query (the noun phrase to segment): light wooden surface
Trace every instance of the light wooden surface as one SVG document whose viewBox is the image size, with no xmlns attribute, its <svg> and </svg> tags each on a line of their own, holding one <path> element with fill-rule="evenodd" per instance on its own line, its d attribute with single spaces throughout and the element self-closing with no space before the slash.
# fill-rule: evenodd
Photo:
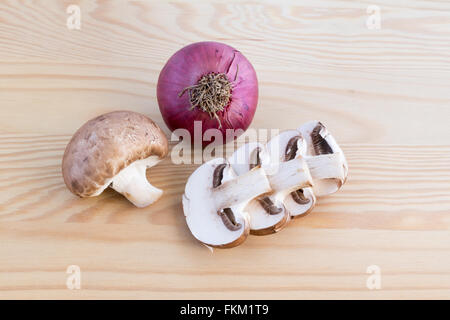
<svg viewBox="0 0 450 320">
<path fill-rule="evenodd" d="M 205 1 L 118 1 L 2 0 L 0 4 L 0 298 L 274 298 L 278 299 L 345 298 L 450 298 L 450 3 L 445 1 Z M 339 193 L 321 200 L 312 215 L 294 221 L 279 234 L 265 237 L 251 237 L 239 248 L 211 251 L 195 242 L 185 225 L 180 199 L 187 178 L 196 166 L 175 166 L 167 160 L 147 173 L 151 182 L 165 190 L 164 198 L 147 209 L 135 209 L 119 195 L 109 190 L 96 199 L 77 199 L 65 189 L 60 172 L 60 162 L 65 145 L 73 132 L 88 119 L 110 110 L 129 109 L 149 115 L 168 132 L 159 114 L 155 89 L 159 71 L 171 54 L 186 44 L 202 40 L 213 40 L 225 42 L 241 50 L 255 66 L 260 82 L 260 100 L 252 128 L 293 128 L 310 119 L 321 119 L 339 140 L 348 158 L 350 170 L 348 182 Z M 82 30 L 68 30 L 66 8 L 71 3 L 79 4 L 82 14 Z M 79 265 L 82 273 L 81 290 L 68 290 L 66 268 L 70 265 Z M 366 26 L 367 8 L 372 3 L 381 8 L 381 30 L 369 30 Z M 366 268 L 371 265 L 380 266 L 382 286 L 381 290 L 368 290 Z"/>
</svg>

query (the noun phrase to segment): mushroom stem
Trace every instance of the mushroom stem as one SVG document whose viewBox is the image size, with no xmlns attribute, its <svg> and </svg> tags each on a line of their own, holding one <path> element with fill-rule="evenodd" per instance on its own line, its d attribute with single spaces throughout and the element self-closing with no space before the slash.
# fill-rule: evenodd
<svg viewBox="0 0 450 320">
<path fill-rule="evenodd" d="M 307 164 L 313 180 L 330 179 L 338 179 L 343 181 L 345 177 L 345 169 L 344 167 L 341 153 L 335 153 L 331 154 L 326 154 L 314 156 L 309 156 L 305 158 Z"/>
<path fill-rule="evenodd" d="M 272 188 L 274 192 L 279 192 L 283 191 L 288 193 L 296 190 L 300 188 L 311 187 L 312 185 L 312 179 L 308 169 L 305 165 L 305 161 L 300 157 L 288 161 L 279 163 L 278 165 L 278 169 L 275 173 L 268 176 L 269 181 Z"/>
<path fill-rule="evenodd" d="M 213 196 L 215 199 L 216 207 L 220 209 L 228 208 L 234 205 L 239 204 L 254 198 L 262 194 L 270 192 L 271 188 L 264 169 L 260 168 L 256 168 L 231 180 L 225 181 L 219 186 L 213 189 Z"/>
<path fill-rule="evenodd" d="M 146 163 L 142 161 L 137 161 L 119 172 L 113 179 L 111 187 L 115 190 L 120 193 L 136 206 L 141 208 L 150 205 L 161 197 L 163 191 L 151 185 L 146 178 L 146 171 L 147 167 Z"/>
</svg>

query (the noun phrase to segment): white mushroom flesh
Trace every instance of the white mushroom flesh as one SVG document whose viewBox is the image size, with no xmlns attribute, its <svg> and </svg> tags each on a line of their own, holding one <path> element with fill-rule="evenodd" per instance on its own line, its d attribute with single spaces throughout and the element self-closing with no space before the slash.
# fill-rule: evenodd
<svg viewBox="0 0 450 320">
<path fill-rule="evenodd" d="M 261 230 L 269 228 L 278 224 L 285 219 L 285 210 L 280 197 L 276 198 L 276 193 L 271 193 L 273 194 L 263 196 L 256 199 L 251 200 L 245 208 L 245 210 L 248 214 L 250 219 L 250 230 Z M 253 166 L 259 165 L 263 168 L 270 171 L 271 169 L 270 157 L 266 150 L 264 145 L 255 142 L 246 144 L 239 148 L 229 159 L 229 161 L 237 175 L 243 175 L 250 171 Z M 271 206 L 279 211 L 277 214 L 271 214 L 266 210 Z"/>
<path fill-rule="evenodd" d="M 188 179 L 183 197 L 183 207 L 187 223 L 192 233 L 197 239 L 205 244 L 215 246 L 228 245 L 241 237 L 248 227 L 248 216 L 244 209 L 250 200 L 261 194 L 271 190 L 265 173 L 263 169 L 258 168 L 238 177 L 226 160 L 221 158 L 217 158 L 210 161 L 199 167 Z M 236 223 L 242 225 L 238 230 L 232 231 L 225 225 L 223 220 L 219 213 L 223 208 L 230 208 L 233 212 Z M 221 164 L 228 164 L 223 170 L 223 177 L 219 186 L 214 189 L 212 179 L 215 169 Z"/>
<path fill-rule="evenodd" d="M 283 225 L 282 221 L 286 221 L 286 212 L 283 203 L 284 198 L 291 192 L 311 186 L 312 180 L 305 162 L 301 157 L 295 158 L 288 161 L 284 161 L 284 156 L 287 142 L 282 141 L 285 137 L 291 139 L 286 134 L 273 138 L 268 144 L 268 148 L 258 143 L 250 143 L 241 147 L 231 156 L 229 160 L 236 172 L 243 174 L 249 171 L 255 159 L 255 151 L 258 157 L 259 165 L 265 169 L 272 189 L 272 194 L 268 195 L 252 200 L 246 209 L 249 213 L 250 217 L 250 226 L 252 231 L 260 231 L 274 227 L 271 231 L 276 232 L 277 225 Z M 289 134 L 299 135 L 298 131 L 292 130 Z"/>
<path fill-rule="evenodd" d="M 306 160 L 310 168 L 313 179 L 313 191 L 316 196 L 324 196 L 336 192 L 342 185 L 345 181 L 348 173 L 348 166 L 344 154 L 332 135 L 328 131 L 319 121 L 311 121 L 297 128 L 304 138 L 307 144 L 307 149 Z M 312 136 L 313 132 L 318 133 L 317 141 L 313 141 Z"/>
<path fill-rule="evenodd" d="M 153 203 L 161 197 L 163 193 L 162 189 L 157 188 L 150 184 L 146 176 L 146 169 L 157 164 L 161 160 L 156 156 L 151 156 L 145 159 L 135 161 L 125 168 L 123 169 L 115 176 L 111 180 L 107 185 L 111 185 L 111 188 L 122 194 L 124 196 L 137 207 L 144 207 Z"/>
<path fill-rule="evenodd" d="M 308 167 L 304 161 L 303 155 L 307 154 L 307 145 L 300 133 L 296 130 L 287 130 L 282 132 L 267 143 L 267 147 L 272 156 L 272 158 L 278 160 L 278 165 L 288 165 L 290 162 L 292 167 L 296 160 L 302 162 L 297 167 L 304 171 L 305 179 L 309 183 L 299 189 L 286 189 L 282 194 L 283 198 L 282 200 L 286 208 L 291 216 L 298 216 L 308 212 L 315 206 L 315 197 L 312 191 L 312 179 Z M 295 202 L 293 195 L 297 198 L 302 197 Z M 274 165 L 276 161 L 272 159 L 273 167 Z"/>
</svg>

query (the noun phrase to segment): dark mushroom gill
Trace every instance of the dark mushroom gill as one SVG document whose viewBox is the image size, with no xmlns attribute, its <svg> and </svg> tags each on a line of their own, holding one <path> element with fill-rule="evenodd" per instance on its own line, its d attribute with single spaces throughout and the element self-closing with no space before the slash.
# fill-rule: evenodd
<svg viewBox="0 0 450 320">
<path fill-rule="evenodd" d="M 263 208 L 269 215 L 274 215 L 278 214 L 283 211 L 283 209 L 279 207 L 277 207 L 269 197 L 266 196 L 256 199 Z M 252 153 L 250 160 L 249 168 L 250 170 L 256 167 L 262 166 L 261 165 L 261 160 L 260 156 L 261 148 L 257 147 Z"/>
<path fill-rule="evenodd" d="M 242 225 L 236 221 L 235 216 L 233 212 L 230 208 L 224 208 L 224 209 L 217 212 L 217 213 L 221 218 L 225 226 L 231 231 L 235 231 L 240 229 Z M 227 164 L 219 164 L 215 169 L 213 175 L 213 188 L 215 188 L 221 185 L 223 178 L 223 172 L 224 170 L 227 166 Z"/>
<path fill-rule="evenodd" d="M 325 128 L 322 123 L 319 122 L 316 126 L 312 131 L 311 134 L 311 138 L 314 151 L 315 155 L 332 154 L 333 152 L 332 148 L 331 147 L 328 143 L 322 136 L 321 133 L 320 135 L 321 130 Z"/>
<path fill-rule="evenodd" d="M 286 146 L 285 153 L 285 161 L 288 161 L 294 159 L 298 150 L 298 142 L 302 137 L 299 135 L 291 138 L 288 142 Z M 302 189 L 299 189 L 290 193 L 294 201 L 299 204 L 302 205 L 308 204 L 311 201 L 305 197 Z"/>
</svg>

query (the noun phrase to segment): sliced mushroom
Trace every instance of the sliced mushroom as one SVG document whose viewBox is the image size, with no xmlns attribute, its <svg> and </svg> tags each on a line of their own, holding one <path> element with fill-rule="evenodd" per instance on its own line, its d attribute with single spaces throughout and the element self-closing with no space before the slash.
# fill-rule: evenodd
<svg viewBox="0 0 450 320">
<path fill-rule="evenodd" d="M 241 244 L 248 236 L 250 227 L 248 215 L 245 208 L 250 200 L 265 193 L 271 192 L 271 188 L 264 169 L 258 167 L 238 176 L 225 159 L 217 158 L 205 163 L 195 170 L 188 179 L 183 197 L 183 208 L 188 226 L 194 237 L 204 244 L 214 247 L 229 248 Z"/>
<path fill-rule="evenodd" d="M 307 146 L 301 134 L 296 130 L 288 130 L 282 132 L 277 136 L 273 138 L 268 142 L 267 147 L 271 155 L 272 159 L 277 159 L 278 162 L 282 163 L 300 157 L 306 153 Z M 304 187 L 288 193 L 284 193 L 283 203 L 287 211 L 290 213 L 291 217 L 296 217 L 304 215 L 310 212 L 314 207 L 316 200 L 311 188 L 309 187 Z"/>
<path fill-rule="evenodd" d="M 233 154 L 233 155 L 229 160 L 231 164 L 235 170 L 239 175 L 247 172 L 252 169 L 256 167 L 266 167 L 271 164 L 269 163 L 270 159 L 264 151 L 264 146 L 258 143 L 250 143 L 243 146 Z M 253 200 L 260 204 L 267 214 L 271 215 L 275 215 L 281 213 L 283 209 L 282 205 L 278 206 L 274 203 L 270 196 L 263 196 Z"/>
<path fill-rule="evenodd" d="M 150 118 L 138 113 L 126 111 L 116 111 L 99 116 L 87 122 L 76 132 L 66 147 L 62 163 L 62 171 L 65 183 L 71 192 L 81 197 L 90 197 L 99 195 L 109 186 L 123 195 L 137 207 L 144 207 L 151 204 L 161 197 L 163 191 L 151 185 L 146 178 L 146 169 L 157 164 L 168 152 L 168 144 L 167 139 L 163 132 Z"/>
<path fill-rule="evenodd" d="M 311 121 L 298 128 L 305 140 L 307 145 L 306 160 L 310 169 L 313 180 L 313 191 L 316 196 L 324 196 L 335 192 L 345 183 L 348 172 L 348 166 L 343 152 L 332 135 L 328 131 L 324 125 L 318 121 Z"/>
<path fill-rule="evenodd" d="M 276 232 L 285 226 L 289 219 L 289 215 L 286 211 L 281 201 L 276 198 L 276 191 L 259 197 L 251 200 L 245 209 L 248 213 L 250 218 L 250 234 L 263 235 Z M 270 165 L 270 157 L 266 150 L 264 145 L 259 143 L 248 143 L 239 148 L 228 160 L 237 174 L 241 175 L 245 174 L 254 168 L 261 167 L 267 169 Z"/>
<path fill-rule="evenodd" d="M 306 187 L 311 185 L 311 179 L 308 168 L 305 167 L 305 162 L 300 158 L 294 158 L 289 161 L 285 161 L 279 162 L 276 157 L 274 162 L 265 146 L 257 143 L 251 143 L 241 147 L 230 157 L 229 161 L 238 174 L 243 174 L 251 170 L 256 158 L 256 165 L 260 166 L 265 169 L 268 174 L 268 178 L 272 189 L 272 193 L 259 197 L 251 201 L 246 209 L 250 216 L 250 233 L 257 235 L 263 235 L 273 233 L 278 231 L 286 225 L 290 217 L 289 212 L 284 208 L 283 201 L 286 195 L 294 191 L 300 187 Z M 275 147 L 275 140 L 273 140 L 271 146 Z"/>
</svg>

